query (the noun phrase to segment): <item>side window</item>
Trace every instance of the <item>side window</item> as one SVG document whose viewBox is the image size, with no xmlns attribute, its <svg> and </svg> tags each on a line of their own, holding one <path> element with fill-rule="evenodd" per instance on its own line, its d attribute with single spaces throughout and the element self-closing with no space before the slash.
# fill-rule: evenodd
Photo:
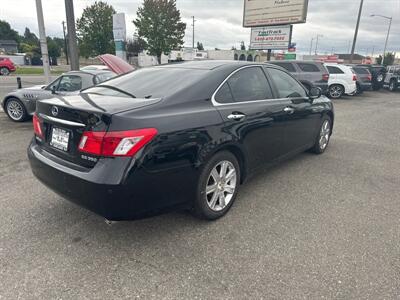
<svg viewBox="0 0 400 300">
<path fill-rule="evenodd" d="M 287 70 L 288 72 L 295 73 L 296 71 L 294 67 L 291 63 L 275 63 L 274 61 L 274 64 L 283 68 Z"/>
<path fill-rule="evenodd" d="M 319 68 L 314 64 L 308 63 L 298 63 L 299 68 L 304 72 L 320 72 Z"/>
<path fill-rule="evenodd" d="M 82 89 L 82 79 L 80 76 L 72 75 L 66 75 L 62 77 L 58 88 L 59 91 L 65 91 L 70 92 L 77 91 L 81 89 Z"/>
<path fill-rule="evenodd" d="M 340 68 L 333 66 L 326 66 L 330 74 L 344 74 L 344 73 Z"/>
<path fill-rule="evenodd" d="M 219 90 L 215 96 L 215 100 L 220 103 L 230 103 L 234 102 L 234 100 L 229 86 L 227 82 L 225 82 Z"/>
<path fill-rule="evenodd" d="M 277 69 L 271 68 L 267 68 L 278 91 L 279 98 L 288 98 L 307 97 L 305 89 L 293 78 L 288 74 Z"/>
<path fill-rule="evenodd" d="M 57 91 L 58 89 L 58 88 L 60 81 L 62 77 L 60 77 L 54 81 L 47 86 L 46 89 L 47 90 L 52 90 L 53 86 L 54 86 Z"/>
<path fill-rule="evenodd" d="M 260 67 L 249 67 L 242 69 L 235 73 L 229 78 L 227 82 L 230 88 L 233 98 L 235 102 L 241 102 L 259 100 L 269 99 L 273 98 L 271 89 L 265 75 L 263 71 Z"/>
</svg>

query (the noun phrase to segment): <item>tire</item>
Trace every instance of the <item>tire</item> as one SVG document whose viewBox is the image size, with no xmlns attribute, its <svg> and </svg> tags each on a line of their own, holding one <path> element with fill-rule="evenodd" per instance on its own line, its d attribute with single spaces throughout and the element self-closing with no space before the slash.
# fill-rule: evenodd
<svg viewBox="0 0 400 300">
<path fill-rule="evenodd" d="M 0 68 L 0 75 L 4 76 L 8 76 L 10 73 L 9 69 L 7 67 L 4 67 Z"/>
<path fill-rule="evenodd" d="M 332 121 L 330 117 L 328 116 L 324 116 L 321 121 L 321 123 L 318 134 L 316 138 L 314 146 L 311 149 L 312 152 L 316 154 L 320 154 L 324 153 L 327 148 L 328 147 L 332 131 Z"/>
<path fill-rule="evenodd" d="M 26 120 L 28 116 L 26 109 L 22 102 L 19 99 L 15 98 L 9 98 L 6 102 L 4 108 L 5 111 L 7 115 L 12 121 L 17 122 L 22 122 Z"/>
<path fill-rule="evenodd" d="M 201 172 L 198 183 L 197 191 L 193 207 L 194 214 L 199 218 L 209 220 L 215 220 L 225 215 L 231 207 L 237 195 L 240 183 L 240 167 L 237 158 L 231 152 L 221 151 L 216 154 L 206 163 Z M 221 177 L 223 171 L 225 176 Z"/>
<path fill-rule="evenodd" d="M 334 99 L 338 99 L 342 97 L 344 93 L 344 89 L 343 86 L 334 84 L 329 87 L 328 93 L 329 97 Z"/>
<path fill-rule="evenodd" d="M 395 80 L 391 80 L 389 84 L 389 89 L 391 92 L 395 92 L 397 89 L 397 82 Z"/>
</svg>

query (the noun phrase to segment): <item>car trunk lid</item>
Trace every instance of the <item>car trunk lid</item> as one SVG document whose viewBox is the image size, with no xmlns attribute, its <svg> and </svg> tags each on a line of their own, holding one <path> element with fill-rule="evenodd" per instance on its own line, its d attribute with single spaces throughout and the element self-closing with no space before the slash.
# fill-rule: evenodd
<svg viewBox="0 0 400 300">
<path fill-rule="evenodd" d="M 68 161 L 86 167 L 93 167 L 99 159 L 95 155 L 89 155 L 79 150 L 79 144 L 84 132 L 106 132 L 113 121 L 113 118 L 118 118 L 117 114 L 123 112 L 140 108 L 157 103 L 161 99 L 144 99 L 87 94 L 81 93 L 80 95 L 65 97 L 58 97 L 40 101 L 37 102 L 36 115 L 33 123 L 38 122 L 42 134 L 36 134 L 37 143 L 45 150 L 51 154 Z"/>
</svg>

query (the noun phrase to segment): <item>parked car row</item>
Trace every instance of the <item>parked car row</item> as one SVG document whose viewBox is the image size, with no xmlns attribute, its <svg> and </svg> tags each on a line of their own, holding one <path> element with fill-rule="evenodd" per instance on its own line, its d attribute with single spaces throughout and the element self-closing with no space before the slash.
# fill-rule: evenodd
<svg viewBox="0 0 400 300">
<path fill-rule="evenodd" d="M 348 65 L 333 63 L 328 63 L 309 61 L 271 61 L 272 64 L 280 66 L 290 73 L 295 77 L 308 89 L 312 87 L 320 87 L 323 93 L 334 99 L 340 98 L 344 95 L 354 95 L 363 93 L 365 91 L 374 90 L 378 90 L 384 87 L 388 87 L 392 91 L 396 90 L 400 84 L 399 78 L 400 76 L 400 66 L 390 66 L 386 68 L 380 65 Z"/>
</svg>

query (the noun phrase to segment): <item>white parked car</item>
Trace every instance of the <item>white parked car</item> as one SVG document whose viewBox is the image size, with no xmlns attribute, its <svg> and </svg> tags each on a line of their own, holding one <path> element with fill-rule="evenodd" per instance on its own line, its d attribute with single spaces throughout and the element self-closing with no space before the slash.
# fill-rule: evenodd
<svg viewBox="0 0 400 300">
<path fill-rule="evenodd" d="M 324 63 L 325 67 L 327 68 L 330 75 L 328 82 L 328 97 L 336 99 L 341 98 L 345 94 L 349 95 L 353 95 L 357 92 L 357 87 L 356 83 L 357 81 L 357 77 L 352 68 L 348 66 L 332 63 Z"/>
</svg>

